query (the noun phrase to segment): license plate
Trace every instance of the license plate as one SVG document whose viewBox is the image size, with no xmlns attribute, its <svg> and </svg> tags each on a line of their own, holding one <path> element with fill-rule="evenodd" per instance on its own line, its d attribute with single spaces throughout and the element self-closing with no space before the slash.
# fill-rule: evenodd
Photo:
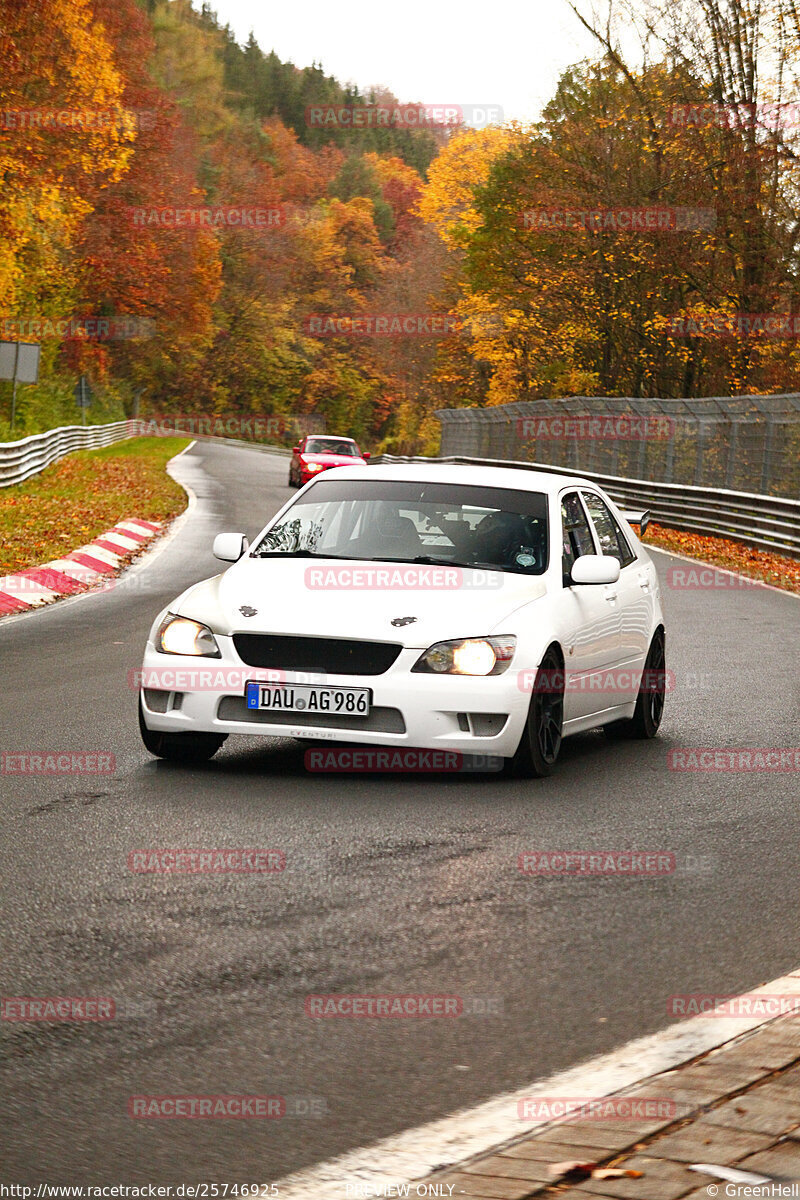
<svg viewBox="0 0 800 1200">
<path fill-rule="evenodd" d="M 370 710 L 371 694 L 370 689 L 297 685 L 288 684 L 279 686 L 249 681 L 246 685 L 246 704 L 248 709 L 301 712 L 342 715 L 367 716 Z"/>
</svg>

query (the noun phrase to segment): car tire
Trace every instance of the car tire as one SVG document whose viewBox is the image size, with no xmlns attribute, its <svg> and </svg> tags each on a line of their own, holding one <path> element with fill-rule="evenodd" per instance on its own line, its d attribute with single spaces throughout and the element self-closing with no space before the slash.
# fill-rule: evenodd
<svg viewBox="0 0 800 1200">
<path fill-rule="evenodd" d="M 564 666 L 560 651 L 552 644 L 545 653 L 538 669 L 525 726 L 519 745 L 513 759 L 508 760 L 511 774 L 518 777 L 541 778 L 550 775 L 560 752 L 563 729 L 564 679 Z M 550 682 L 545 682 L 549 674 Z"/>
<path fill-rule="evenodd" d="M 288 487 L 292 488 L 296 486 L 293 476 L 290 470 L 288 480 Z"/>
<path fill-rule="evenodd" d="M 168 761 L 185 763 L 209 761 L 226 740 L 227 735 L 200 733 L 167 733 L 148 729 L 145 723 L 141 697 L 139 703 L 139 728 L 143 744 L 150 754 Z"/>
<path fill-rule="evenodd" d="M 654 635 L 645 662 L 633 717 L 629 719 L 614 722 L 603 727 L 605 735 L 611 740 L 625 739 L 650 739 L 656 736 L 662 720 L 666 688 L 665 643 L 664 629 L 659 628 Z"/>
</svg>

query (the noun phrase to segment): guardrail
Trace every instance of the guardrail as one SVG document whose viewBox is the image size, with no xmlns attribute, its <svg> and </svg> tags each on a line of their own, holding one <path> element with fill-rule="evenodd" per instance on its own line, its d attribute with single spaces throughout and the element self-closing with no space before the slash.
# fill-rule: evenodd
<svg viewBox="0 0 800 1200">
<path fill-rule="evenodd" d="M 130 419 L 118 422 L 94 426 L 66 426 L 50 430 L 44 433 L 31 435 L 17 442 L 0 444 L 0 488 L 20 483 L 37 474 L 53 462 L 76 450 L 100 448 L 135 435 L 138 422 Z"/>
<path fill-rule="evenodd" d="M 449 456 L 437 458 L 383 455 L 372 459 L 371 463 L 456 463 L 509 467 L 520 470 L 535 470 L 590 480 L 599 484 L 620 504 L 648 508 L 653 519 L 664 526 L 704 534 L 728 537 L 756 547 L 800 557 L 800 501 L 773 496 L 680 484 L 673 484 L 578 471 L 542 463 L 463 456 Z M 22 482 L 38 473 L 51 463 L 76 450 L 99 448 L 135 435 L 139 432 L 140 422 L 130 419 L 106 425 L 61 427 L 11 443 L 0 444 L 0 488 Z"/>
<path fill-rule="evenodd" d="M 539 471 L 589 480 L 602 486 L 616 503 L 626 506 L 649 509 L 653 520 L 667 527 L 714 536 L 728 537 L 758 548 L 800 557 L 800 501 L 779 497 L 686 485 L 664 483 L 582 472 L 540 463 L 458 456 L 436 458 L 383 455 L 371 461 L 375 463 L 455 463 L 514 468 L 518 470 Z"/>
</svg>

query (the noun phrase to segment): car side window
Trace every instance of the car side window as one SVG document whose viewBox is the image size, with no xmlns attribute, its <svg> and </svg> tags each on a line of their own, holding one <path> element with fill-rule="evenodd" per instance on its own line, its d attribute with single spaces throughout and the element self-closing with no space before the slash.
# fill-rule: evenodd
<svg viewBox="0 0 800 1200">
<path fill-rule="evenodd" d="M 634 561 L 636 557 L 626 539 L 621 528 L 605 502 L 596 493 L 582 492 L 583 496 L 597 533 L 603 555 L 612 556 L 618 559 L 622 568 Z"/>
<path fill-rule="evenodd" d="M 595 553 L 595 548 L 589 523 L 577 492 L 567 493 L 562 499 L 561 505 L 563 548 L 563 573 L 565 580 L 569 579 L 571 569 L 576 559 L 582 555 Z"/>
</svg>

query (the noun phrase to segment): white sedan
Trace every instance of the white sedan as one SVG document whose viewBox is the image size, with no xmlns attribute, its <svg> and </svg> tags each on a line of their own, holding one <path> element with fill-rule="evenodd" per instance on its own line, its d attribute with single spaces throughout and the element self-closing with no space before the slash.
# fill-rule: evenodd
<svg viewBox="0 0 800 1200">
<path fill-rule="evenodd" d="M 217 535 L 214 556 L 233 565 L 223 573 L 190 587 L 156 618 L 147 641 L 141 680 L 140 727 L 145 746 L 154 756 L 183 761 L 211 758 L 230 733 L 454 752 L 468 757 L 488 756 L 529 777 L 550 774 L 565 736 L 603 726 L 610 735 L 652 738 L 661 722 L 666 686 L 664 626 L 655 567 L 627 518 L 598 486 L 585 480 L 530 469 L 432 464 L 342 468 L 311 481 L 272 518 L 251 547 L 239 532 Z M 626 514 L 643 530 L 648 514 Z"/>
</svg>

